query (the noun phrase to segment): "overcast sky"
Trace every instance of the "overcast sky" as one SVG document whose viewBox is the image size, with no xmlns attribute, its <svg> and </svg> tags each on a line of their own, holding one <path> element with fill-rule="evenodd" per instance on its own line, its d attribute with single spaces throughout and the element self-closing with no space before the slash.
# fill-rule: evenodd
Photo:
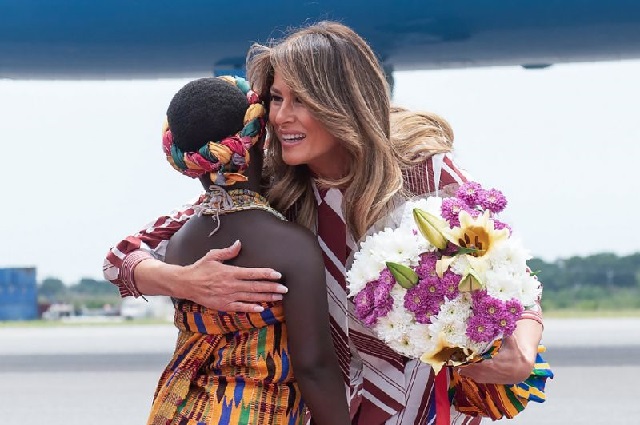
<svg viewBox="0 0 640 425">
<path fill-rule="evenodd" d="M 509 201 L 505 216 L 520 233 L 533 254 L 547 260 L 607 251 L 625 254 L 640 251 L 640 231 L 633 220 L 638 216 L 640 180 L 640 130 L 638 126 L 640 61 L 615 63 L 559 65 L 543 70 L 527 71 L 517 67 L 396 73 L 395 102 L 412 108 L 435 111 L 449 120 L 454 129 L 457 162 L 482 184 L 503 189 Z M 108 248 L 158 215 L 168 212 L 200 192 L 200 183 L 177 174 L 166 162 L 161 150 L 160 128 L 170 98 L 187 80 L 87 82 L 0 81 L 0 131 L 4 161 L 0 169 L 0 266 L 37 266 L 39 279 L 54 275 L 71 284 L 83 277 L 102 278 L 102 262 Z"/>
</svg>

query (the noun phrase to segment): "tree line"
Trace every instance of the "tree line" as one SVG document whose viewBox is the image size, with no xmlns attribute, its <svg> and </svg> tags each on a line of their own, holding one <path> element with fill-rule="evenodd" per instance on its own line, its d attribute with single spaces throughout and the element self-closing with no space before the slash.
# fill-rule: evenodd
<svg viewBox="0 0 640 425">
<path fill-rule="evenodd" d="M 88 278 L 83 278 L 73 284 L 68 285 L 60 279 L 55 277 L 47 277 L 38 283 L 38 302 L 42 304 L 48 304 L 59 303 L 72 304 L 77 308 L 81 307 L 94 308 L 101 308 L 106 304 L 115 305 L 119 305 L 121 300 L 116 286 L 107 281 Z"/>
<path fill-rule="evenodd" d="M 548 262 L 535 258 L 528 262 L 530 267 L 537 275 L 543 285 L 542 305 L 545 310 L 564 309 L 603 310 L 617 310 L 640 309 L 640 253 L 625 256 L 621 256 L 611 253 L 599 253 L 594 255 L 584 256 L 577 256 Z"/>
</svg>

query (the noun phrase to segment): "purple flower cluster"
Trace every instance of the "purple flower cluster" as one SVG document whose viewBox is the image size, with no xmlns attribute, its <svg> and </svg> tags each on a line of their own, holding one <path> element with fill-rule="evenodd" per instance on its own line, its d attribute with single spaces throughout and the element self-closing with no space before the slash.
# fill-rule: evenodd
<svg viewBox="0 0 640 425">
<path fill-rule="evenodd" d="M 458 295 L 458 284 L 462 276 L 457 275 L 449 270 L 445 272 L 441 279 L 435 272 L 435 268 L 438 257 L 436 253 L 426 253 L 421 255 L 421 260 L 415 271 L 419 277 L 418 283 L 413 287 L 407 290 L 404 299 L 404 307 L 409 311 L 413 313 L 418 323 L 427 324 L 431 323 L 431 316 L 437 315 L 441 306 L 445 302 L 445 298 L 452 299 Z"/>
<path fill-rule="evenodd" d="M 379 317 L 386 316 L 393 307 L 393 299 L 390 294 L 392 288 L 396 282 L 388 268 L 385 268 L 381 273 L 378 279 L 367 283 L 364 289 L 359 292 L 354 298 L 355 308 L 355 315 L 368 326 L 372 326 L 376 324 Z"/>
<path fill-rule="evenodd" d="M 496 189 L 490 189 L 488 190 L 482 190 L 479 195 L 478 203 L 484 210 L 488 210 L 494 213 L 498 213 L 504 210 L 508 202 L 502 192 Z"/>
<path fill-rule="evenodd" d="M 484 191 L 482 187 L 479 183 L 470 181 L 463 184 L 458 188 L 456 195 L 459 198 L 464 202 L 470 207 L 474 207 L 478 205 Z"/>
<path fill-rule="evenodd" d="M 451 227 L 456 227 L 460 225 L 459 218 L 459 213 L 464 210 L 471 213 L 471 209 L 466 202 L 462 199 L 455 197 L 443 198 L 441 209 L 441 214 L 444 219 L 448 222 Z"/>
<path fill-rule="evenodd" d="M 448 222 L 451 227 L 456 227 L 460 225 L 459 218 L 459 213 L 464 210 L 473 217 L 477 217 L 482 211 L 490 211 L 492 215 L 503 211 L 507 205 L 507 201 L 502 192 L 496 189 L 484 189 L 478 182 L 466 182 L 459 187 L 454 197 L 447 198 L 443 199 L 441 210 L 441 215 Z M 504 223 L 500 223 L 501 228 L 509 227 Z M 495 227 L 498 228 L 498 223 Z"/>
<path fill-rule="evenodd" d="M 438 254 L 431 252 L 427 252 L 420 255 L 420 261 L 415 271 L 418 275 L 420 279 L 425 279 L 429 277 L 437 276 L 435 269 L 436 268 L 436 264 L 439 258 Z"/>
<path fill-rule="evenodd" d="M 477 291 L 472 294 L 472 307 L 473 315 L 468 319 L 466 334 L 472 341 L 479 343 L 487 343 L 492 341 L 498 337 L 506 337 L 512 334 L 515 329 L 516 322 L 519 318 L 523 310 L 522 306 L 517 300 L 513 299 L 505 302 L 490 296 L 484 291 Z"/>
</svg>

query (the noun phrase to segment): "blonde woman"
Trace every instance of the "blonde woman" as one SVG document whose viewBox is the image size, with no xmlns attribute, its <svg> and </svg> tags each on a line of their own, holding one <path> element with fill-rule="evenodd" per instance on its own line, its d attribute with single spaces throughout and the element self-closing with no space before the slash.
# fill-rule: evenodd
<svg viewBox="0 0 640 425">
<path fill-rule="evenodd" d="M 435 391 L 433 372 L 426 364 L 397 355 L 355 321 L 345 288 L 345 271 L 348 257 L 368 228 L 385 215 L 401 197 L 452 192 L 466 179 L 447 154 L 452 140 L 450 128 L 442 119 L 431 120 L 430 130 L 445 136 L 437 142 L 434 137 L 411 136 L 400 118 L 394 125 L 397 136 L 391 137 L 390 98 L 383 72 L 372 50 L 362 38 L 346 26 L 330 22 L 323 22 L 294 32 L 283 40 L 270 46 L 254 46 L 248 54 L 247 75 L 254 88 L 261 96 L 269 98 L 269 139 L 266 153 L 267 173 L 270 184 L 267 194 L 270 204 L 293 220 L 315 232 L 322 248 L 326 272 L 332 335 L 346 387 L 353 424 L 390 425 L 432 423 L 438 410 L 438 422 L 469 423 L 473 419 L 441 408 L 448 405 L 446 389 Z M 242 270 L 221 263 L 237 254 L 239 246 L 210 253 L 189 269 L 173 269 L 161 262 L 162 246 L 172 233 L 166 229 L 179 228 L 189 215 L 180 212 L 172 217 L 161 217 L 155 225 L 119 244 L 109 255 L 105 264 L 105 276 L 119 286 L 123 295 L 180 293 L 215 309 L 261 309 L 254 301 L 269 301 L 277 296 L 277 284 L 259 281 L 277 278 L 277 272 L 269 269 Z M 519 382 L 528 376 L 532 368 L 541 334 L 540 318 L 526 317 L 519 322 L 514 348 L 488 366 L 478 365 L 475 372 L 494 383 Z M 137 248 L 155 248 L 156 258 Z M 281 255 L 288 255 L 285 246 Z"/>
</svg>

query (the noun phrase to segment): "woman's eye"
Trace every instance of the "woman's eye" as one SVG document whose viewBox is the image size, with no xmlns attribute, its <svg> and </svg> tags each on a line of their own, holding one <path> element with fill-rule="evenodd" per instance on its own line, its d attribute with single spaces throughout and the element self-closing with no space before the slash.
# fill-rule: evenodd
<svg viewBox="0 0 640 425">
<path fill-rule="evenodd" d="M 295 97 L 294 100 L 295 103 L 298 104 L 302 104 L 302 101 L 297 97 Z"/>
<path fill-rule="evenodd" d="M 270 100 L 272 102 L 282 102 L 282 97 L 278 95 L 272 94 L 271 93 Z"/>
</svg>

